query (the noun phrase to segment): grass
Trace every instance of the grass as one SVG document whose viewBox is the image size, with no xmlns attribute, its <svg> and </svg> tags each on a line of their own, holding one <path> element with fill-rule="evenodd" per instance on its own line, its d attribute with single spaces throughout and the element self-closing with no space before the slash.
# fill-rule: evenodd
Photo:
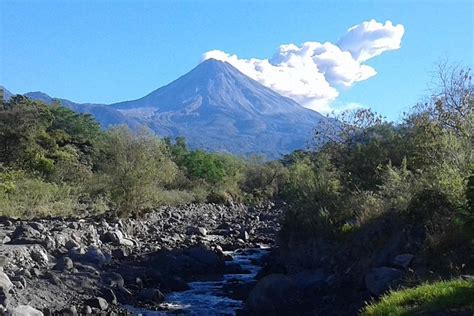
<svg viewBox="0 0 474 316">
<path fill-rule="evenodd" d="M 456 280 L 442 281 L 430 284 L 424 284 L 417 287 L 397 291 L 393 291 L 385 295 L 377 302 L 373 302 L 366 306 L 360 314 L 364 316 L 380 316 L 425 315 L 430 315 L 434 313 L 447 313 L 457 311 L 474 311 L 474 281 L 469 281 L 457 279 Z"/>
</svg>

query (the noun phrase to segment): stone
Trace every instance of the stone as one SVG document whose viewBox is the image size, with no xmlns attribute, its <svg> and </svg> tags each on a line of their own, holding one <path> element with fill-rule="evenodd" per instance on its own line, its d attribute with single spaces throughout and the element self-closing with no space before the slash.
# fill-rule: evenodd
<svg viewBox="0 0 474 316">
<path fill-rule="evenodd" d="M 114 291 L 110 288 L 104 288 L 100 290 L 100 294 L 109 304 L 116 305 L 118 304 L 117 298 Z"/>
<path fill-rule="evenodd" d="M 11 236 L 11 243 L 18 244 L 23 244 L 38 243 L 41 238 L 41 234 L 40 232 L 29 225 L 23 223 L 23 224 L 17 226 Z"/>
<path fill-rule="evenodd" d="M 13 286 L 13 284 L 10 280 L 8 276 L 2 271 L 0 271 L 0 289 L 1 289 L 5 292 L 3 293 L 8 293 Z"/>
<path fill-rule="evenodd" d="M 120 288 L 124 287 L 125 282 L 123 277 L 118 273 L 112 272 L 108 272 L 106 273 L 102 273 L 101 276 L 102 282 L 107 286 L 112 287 L 116 287 Z"/>
<path fill-rule="evenodd" d="M 165 297 L 158 289 L 152 288 L 145 288 L 140 291 L 138 295 L 138 298 L 143 301 L 151 303 L 159 303 L 163 302 Z"/>
<path fill-rule="evenodd" d="M 203 237 L 207 235 L 207 230 L 203 227 L 199 227 L 189 226 L 186 231 L 187 234 L 190 235 L 198 235 Z"/>
<path fill-rule="evenodd" d="M 173 292 L 185 291 L 190 289 L 189 285 L 182 278 L 178 276 L 171 276 L 173 277 L 168 277 L 164 279 L 163 286 L 167 288 L 169 290 Z"/>
<path fill-rule="evenodd" d="M 61 279 L 55 274 L 49 271 L 45 273 L 44 276 L 51 284 L 57 285 L 61 285 L 62 283 Z"/>
<path fill-rule="evenodd" d="M 123 233 L 119 230 L 116 230 L 112 231 L 108 231 L 101 235 L 100 240 L 105 243 L 111 243 L 117 245 L 121 242 L 119 241 L 124 238 Z"/>
<path fill-rule="evenodd" d="M 78 315 L 77 308 L 74 306 L 70 306 L 72 307 L 64 308 L 61 312 L 61 314 L 64 315 L 72 316 L 76 316 Z"/>
<path fill-rule="evenodd" d="M 96 247 L 90 247 L 87 251 L 82 258 L 84 261 L 90 263 L 95 264 L 100 266 L 109 260 L 107 258 L 101 250 Z"/>
<path fill-rule="evenodd" d="M 65 248 L 69 250 L 75 248 L 79 248 L 80 246 L 78 242 L 72 239 L 71 239 L 67 241 L 65 245 Z"/>
<path fill-rule="evenodd" d="M 294 281 L 296 286 L 302 291 L 307 291 L 312 290 L 319 289 L 326 285 L 327 275 L 321 271 L 316 270 L 316 271 L 305 270 L 291 276 Z"/>
<path fill-rule="evenodd" d="M 49 262 L 49 258 L 48 255 L 45 250 L 41 247 L 35 247 L 30 250 L 30 254 L 32 259 L 39 264 L 43 266 L 47 266 Z"/>
<path fill-rule="evenodd" d="M 100 297 L 96 297 L 94 298 L 89 300 L 85 303 L 93 308 L 96 308 L 100 310 L 104 311 L 108 309 L 108 304 L 106 300 L 104 298 Z"/>
<path fill-rule="evenodd" d="M 379 267 L 371 270 L 365 277 L 365 284 L 370 293 L 377 296 L 382 294 L 391 288 L 397 285 L 398 281 L 402 278 L 403 274 L 401 270 L 396 269 L 387 267 Z"/>
<path fill-rule="evenodd" d="M 74 264 L 70 257 L 63 257 L 58 259 L 56 264 L 53 268 L 53 269 L 61 271 L 65 271 L 70 270 L 74 268 Z"/>
<path fill-rule="evenodd" d="M 18 305 L 17 307 L 13 309 L 10 313 L 11 316 L 43 316 L 43 313 L 40 311 L 28 305 Z"/>
<path fill-rule="evenodd" d="M 92 308 L 88 305 L 86 305 L 82 308 L 81 313 L 84 314 L 92 314 Z"/>
<path fill-rule="evenodd" d="M 414 255 L 410 254 L 400 254 L 395 257 L 392 263 L 395 267 L 397 267 L 405 269 L 409 267 L 411 263 L 414 258 Z"/>
<path fill-rule="evenodd" d="M 247 231 L 243 230 L 239 235 L 239 238 L 245 241 L 248 241 L 250 239 L 249 234 Z"/>
<path fill-rule="evenodd" d="M 121 259 L 128 257 L 130 255 L 130 251 L 126 248 L 124 247 L 120 247 L 122 248 L 113 249 L 112 251 L 112 255 L 114 258 Z"/>
<path fill-rule="evenodd" d="M 295 304 L 297 300 L 297 288 L 293 280 L 285 274 L 271 274 L 261 279 L 251 291 L 246 301 L 246 305 L 253 313 L 267 313 L 291 309 L 291 306 Z"/>
</svg>

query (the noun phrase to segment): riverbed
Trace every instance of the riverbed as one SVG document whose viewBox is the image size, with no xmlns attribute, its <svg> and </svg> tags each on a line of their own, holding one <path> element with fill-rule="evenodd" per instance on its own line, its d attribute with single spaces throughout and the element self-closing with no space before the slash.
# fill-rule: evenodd
<svg viewBox="0 0 474 316">
<path fill-rule="evenodd" d="M 231 256 L 232 260 L 227 261 L 226 264 L 236 266 L 236 273 L 226 274 L 217 279 L 213 278 L 209 278 L 206 280 L 198 280 L 189 283 L 190 290 L 179 292 L 174 292 L 167 295 L 163 303 L 160 304 L 158 311 L 152 311 L 130 306 L 126 306 L 127 310 L 136 315 L 150 316 L 167 315 L 171 314 L 176 315 L 191 315 L 195 316 L 208 315 L 235 315 L 238 311 L 244 307 L 244 301 L 234 298 L 232 298 L 229 289 L 235 287 L 244 287 L 253 282 L 255 277 L 262 267 L 263 258 L 271 251 L 267 246 L 263 245 L 259 248 L 241 249 L 234 251 L 225 252 L 225 254 Z"/>
</svg>

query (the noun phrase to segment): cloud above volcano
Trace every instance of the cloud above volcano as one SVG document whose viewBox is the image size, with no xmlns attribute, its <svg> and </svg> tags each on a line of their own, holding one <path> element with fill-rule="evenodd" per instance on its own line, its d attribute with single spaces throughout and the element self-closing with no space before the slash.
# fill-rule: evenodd
<svg viewBox="0 0 474 316">
<path fill-rule="evenodd" d="M 209 51 L 203 54 L 202 60 L 213 58 L 229 63 L 251 78 L 287 97 L 291 98 L 308 108 L 324 113 L 328 113 L 332 111 L 331 103 L 339 96 L 339 90 L 344 87 L 350 87 L 358 82 L 366 80 L 376 75 L 376 70 L 365 62 L 388 51 L 396 50 L 401 47 L 401 41 L 404 34 L 404 26 L 400 24 L 394 26 L 391 21 L 387 21 L 383 24 L 374 20 L 370 20 L 351 27 L 336 43 L 306 42 L 300 45 L 292 44 L 285 44 L 278 47 L 272 58 L 264 59 L 246 59 L 218 50 Z"/>
</svg>

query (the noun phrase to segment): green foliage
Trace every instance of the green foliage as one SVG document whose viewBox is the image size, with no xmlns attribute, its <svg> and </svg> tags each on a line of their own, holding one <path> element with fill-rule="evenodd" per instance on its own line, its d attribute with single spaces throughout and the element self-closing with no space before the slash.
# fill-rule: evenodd
<svg viewBox="0 0 474 316">
<path fill-rule="evenodd" d="M 118 212 L 123 215 L 128 214 L 138 213 L 154 206 L 159 202 L 159 196 L 155 192 L 163 190 L 165 185 L 172 182 L 176 174 L 176 166 L 170 159 L 165 145 L 158 138 L 144 132 L 135 134 L 125 127 L 119 127 L 108 130 L 101 145 L 103 151 L 101 161 L 99 165 L 99 178 L 104 190 L 110 193 L 110 198 Z"/>
<path fill-rule="evenodd" d="M 78 203 L 78 192 L 71 186 L 45 182 L 41 179 L 27 176 L 23 171 L 4 170 L 0 171 L 0 209 L 2 215 L 18 218 L 26 218 L 36 216 L 41 216 L 72 215 L 77 211 Z"/>
<path fill-rule="evenodd" d="M 360 314 L 367 316 L 377 315 L 378 316 L 389 316 L 445 314 L 447 315 L 453 312 L 468 313 L 474 309 L 474 282 L 465 280 L 453 280 L 449 281 L 441 281 L 430 284 L 424 284 L 417 287 L 398 291 L 393 291 L 385 295 L 377 302 L 373 302 L 366 306 Z"/>
<path fill-rule="evenodd" d="M 248 203 L 254 204 L 258 204 L 266 200 L 269 200 L 277 197 L 288 179 L 288 171 L 281 163 L 276 161 L 266 162 L 263 161 L 257 157 L 255 157 L 246 163 L 243 178 L 240 185 L 241 189 L 246 195 L 245 197 Z"/>
</svg>

